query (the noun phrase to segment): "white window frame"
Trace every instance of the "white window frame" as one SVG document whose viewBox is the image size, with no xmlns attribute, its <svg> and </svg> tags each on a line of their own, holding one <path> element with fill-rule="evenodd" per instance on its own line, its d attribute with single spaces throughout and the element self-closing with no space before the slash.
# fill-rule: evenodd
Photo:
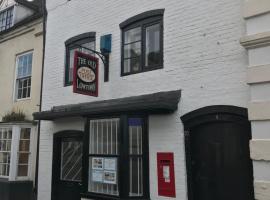
<svg viewBox="0 0 270 200">
<path fill-rule="evenodd" d="M 5 128 L 11 128 L 12 130 L 12 137 L 11 148 L 10 165 L 9 176 L 0 176 L 0 178 L 4 178 L 10 180 L 8 181 L 13 181 L 20 180 L 18 181 L 31 180 L 32 178 L 32 173 L 33 167 L 34 155 L 35 133 L 35 126 L 31 125 L 24 124 L 20 125 L 14 125 L 10 124 L 12 125 L 3 125 L 5 126 L 0 125 L 0 129 Z M 18 169 L 18 164 L 19 146 L 21 129 L 23 128 L 29 128 L 31 129 L 30 134 L 30 141 L 29 154 L 28 167 L 28 171 L 27 176 L 18 177 L 17 175 Z"/>
<path fill-rule="evenodd" d="M 33 71 L 34 55 L 34 51 L 32 50 L 30 50 L 23 53 L 19 54 L 16 55 L 15 72 L 14 88 L 13 97 L 14 102 L 19 101 L 21 101 L 30 100 L 32 95 L 32 89 L 33 81 L 32 83 Z M 24 56 L 29 54 L 32 54 L 32 58 L 31 75 L 30 77 L 31 83 L 30 89 L 31 87 L 30 95 L 29 97 L 23 98 L 18 99 L 17 97 L 18 93 L 18 81 L 17 83 L 18 77 L 17 79 L 18 71 L 18 65 L 19 57 Z"/>
<path fill-rule="evenodd" d="M 5 176 L 4 175 L 0 175 L 0 178 L 9 178 L 10 173 L 11 169 L 11 159 L 12 151 L 13 145 L 12 147 L 13 143 L 13 133 L 12 134 L 11 145 L 10 156 L 9 171 L 9 175 Z M 12 128 L 13 127 L 7 126 L 4 126 L 0 127 L 0 131 L 3 131 L 1 129 L 11 129 L 13 132 Z"/>
</svg>

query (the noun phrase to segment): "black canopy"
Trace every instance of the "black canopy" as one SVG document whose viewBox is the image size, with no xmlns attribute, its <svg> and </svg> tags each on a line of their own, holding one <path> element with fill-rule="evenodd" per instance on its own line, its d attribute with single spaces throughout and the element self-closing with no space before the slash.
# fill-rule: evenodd
<svg viewBox="0 0 270 200">
<path fill-rule="evenodd" d="M 170 113 L 177 110 L 179 101 L 181 96 L 181 90 L 172 91 L 162 92 L 144 95 L 115 99 L 99 101 L 84 103 L 59 106 L 52 107 L 52 109 L 47 111 L 37 112 L 33 114 L 35 120 L 53 120 L 61 118 L 81 116 L 88 116 L 118 113 L 121 112 L 131 112 L 129 111 L 138 112 L 145 112 L 151 114 L 163 114 Z"/>
</svg>

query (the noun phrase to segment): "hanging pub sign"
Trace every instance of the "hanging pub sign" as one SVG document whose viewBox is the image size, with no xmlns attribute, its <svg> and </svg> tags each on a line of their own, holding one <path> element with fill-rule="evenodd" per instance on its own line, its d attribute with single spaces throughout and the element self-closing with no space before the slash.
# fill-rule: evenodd
<svg viewBox="0 0 270 200">
<path fill-rule="evenodd" d="M 77 52 L 76 50 L 74 59 L 73 84 L 73 92 L 76 93 L 88 95 L 93 96 L 98 96 L 98 58 L 92 56 L 78 51 Z"/>
</svg>

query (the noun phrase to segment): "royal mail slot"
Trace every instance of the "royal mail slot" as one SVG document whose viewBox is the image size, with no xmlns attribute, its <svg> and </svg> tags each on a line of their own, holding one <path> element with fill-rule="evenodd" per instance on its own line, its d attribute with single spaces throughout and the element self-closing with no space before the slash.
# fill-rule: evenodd
<svg viewBox="0 0 270 200">
<path fill-rule="evenodd" d="M 175 187 L 175 183 L 174 164 L 174 157 L 173 153 L 163 153 L 159 152 L 158 154 L 157 152 L 157 159 L 158 179 L 158 192 L 159 196 L 174 197 L 176 197 Z"/>
</svg>

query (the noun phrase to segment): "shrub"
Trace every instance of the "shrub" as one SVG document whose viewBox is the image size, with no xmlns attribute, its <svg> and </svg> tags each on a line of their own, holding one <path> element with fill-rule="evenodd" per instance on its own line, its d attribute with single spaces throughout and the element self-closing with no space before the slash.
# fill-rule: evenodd
<svg viewBox="0 0 270 200">
<path fill-rule="evenodd" d="M 13 111 L 8 112 L 3 116 L 2 121 L 5 122 L 23 121 L 25 121 L 26 116 L 24 112 L 20 110 L 14 111 L 16 110 L 11 110 Z"/>
</svg>

